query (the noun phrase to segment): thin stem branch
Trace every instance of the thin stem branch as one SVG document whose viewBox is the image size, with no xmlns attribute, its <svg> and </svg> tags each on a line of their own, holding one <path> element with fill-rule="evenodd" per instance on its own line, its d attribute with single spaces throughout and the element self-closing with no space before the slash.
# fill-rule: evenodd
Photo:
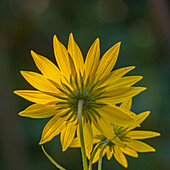
<svg viewBox="0 0 170 170">
<path fill-rule="evenodd" d="M 80 136 L 81 150 L 82 155 L 83 165 L 84 170 L 88 170 L 87 161 L 85 150 L 85 146 L 84 141 L 83 133 L 82 118 L 82 112 L 84 101 L 85 100 L 80 99 L 78 102 L 78 117 L 79 131 Z"/>
<path fill-rule="evenodd" d="M 48 154 L 45 150 L 42 144 L 41 146 L 42 150 L 47 157 L 55 166 L 61 170 L 67 170 L 61 166 Z"/>
<path fill-rule="evenodd" d="M 108 138 L 106 141 L 106 143 L 104 143 L 104 144 L 101 148 L 99 159 L 98 164 L 98 170 L 102 170 L 102 155 L 105 148 L 110 141 Z"/>
<path fill-rule="evenodd" d="M 93 160 L 97 151 L 101 146 L 103 143 L 102 143 L 98 145 L 92 153 L 89 161 L 89 170 L 92 170 L 92 166 Z"/>
</svg>

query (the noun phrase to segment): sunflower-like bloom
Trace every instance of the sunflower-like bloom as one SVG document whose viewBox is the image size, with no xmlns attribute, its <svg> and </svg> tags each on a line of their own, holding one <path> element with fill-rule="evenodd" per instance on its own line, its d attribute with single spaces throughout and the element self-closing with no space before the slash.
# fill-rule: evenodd
<svg viewBox="0 0 170 170">
<path fill-rule="evenodd" d="M 123 166 L 126 168 L 128 167 L 128 163 L 126 158 L 124 154 L 128 155 L 132 157 L 138 157 L 138 153 L 136 152 L 155 152 L 155 149 L 149 145 L 139 140 L 144 139 L 146 139 L 155 137 L 160 136 L 160 133 L 154 132 L 153 131 L 135 130 L 136 126 L 120 126 L 113 124 L 111 124 L 112 127 L 117 137 L 124 143 L 124 147 L 118 145 L 109 140 L 102 134 L 93 126 L 93 131 L 94 139 L 93 141 L 96 145 L 94 149 L 95 150 L 98 146 L 99 144 L 107 142 L 107 144 L 103 151 L 102 156 L 106 155 L 108 160 L 110 160 L 114 154 L 115 159 Z M 134 116 L 137 123 L 140 124 L 149 116 L 150 112 L 146 111 Z M 120 107 L 125 109 L 130 110 L 132 102 L 132 100 L 128 99 L 121 104 Z M 99 160 L 100 153 L 101 151 L 101 147 L 100 146 L 96 153 L 93 160 L 93 164 Z M 70 146 L 71 147 L 80 147 L 79 139 L 75 138 Z"/>
<path fill-rule="evenodd" d="M 75 135 L 79 128 L 78 121 L 78 103 L 80 99 L 84 101 L 82 112 L 83 128 L 83 132 L 85 143 L 86 152 L 89 156 L 93 146 L 93 132 L 91 126 L 94 125 L 105 136 L 109 139 L 114 138 L 113 142 L 118 145 L 122 146 L 123 145 L 120 139 L 116 137 L 114 131 L 108 123 L 110 120 L 117 125 L 133 125 L 137 126 L 138 124 L 134 119 L 132 112 L 121 108 L 115 105 L 121 102 L 136 95 L 147 88 L 141 87 L 132 87 L 132 85 L 139 81 L 143 76 L 130 76 L 122 77 L 135 67 L 133 66 L 122 68 L 112 71 L 117 59 L 120 47 L 120 42 L 113 46 L 105 53 L 100 60 L 100 52 L 99 39 L 97 38 L 90 48 L 84 61 L 82 54 L 71 33 L 69 37 L 67 50 L 64 45 L 58 40 L 56 36 L 53 37 L 54 52 L 58 67 L 46 58 L 32 51 L 31 54 L 36 65 L 42 74 L 28 71 L 21 71 L 21 73 L 26 80 L 37 90 L 16 90 L 14 93 L 34 103 L 24 110 L 19 113 L 18 115 L 33 118 L 43 118 L 52 117 L 43 130 L 40 144 L 43 144 L 53 139 L 52 138 L 61 133 L 60 137 L 63 151 L 67 149 L 71 143 Z M 76 134 L 79 138 L 79 133 Z"/>
</svg>

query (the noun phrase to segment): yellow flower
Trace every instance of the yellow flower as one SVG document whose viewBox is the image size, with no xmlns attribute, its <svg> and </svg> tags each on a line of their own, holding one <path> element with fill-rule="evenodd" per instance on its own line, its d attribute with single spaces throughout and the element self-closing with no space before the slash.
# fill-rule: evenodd
<svg viewBox="0 0 170 170">
<path fill-rule="evenodd" d="M 158 136 L 160 136 L 160 133 L 155 132 L 151 131 L 135 130 L 136 126 L 120 126 L 113 124 L 111 124 L 115 134 L 125 145 L 126 146 L 122 147 L 109 140 L 103 135 L 93 126 L 93 134 L 95 137 L 92 143 L 96 143 L 94 150 L 98 147 L 99 144 L 103 142 L 107 142 L 107 144 L 103 151 L 102 157 L 106 154 L 108 160 L 110 160 L 113 155 L 114 155 L 115 159 L 123 166 L 124 166 L 126 169 L 128 165 L 127 160 L 124 154 L 134 157 L 138 157 L 138 153 L 136 152 L 155 152 L 155 149 L 147 144 L 138 140 L 142 139 L 146 139 Z M 134 116 L 137 123 L 140 124 L 149 116 L 150 113 L 151 112 L 147 111 Z M 129 99 L 125 101 L 119 106 L 122 108 L 130 110 L 132 102 L 132 101 L 133 100 Z M 101 148 L 100 146 L 96 153 L 93 160 L 93 163 L 97 162 L 99 159 Z M 70 146 L 71 147 L 81 147 L 77 138 L 75 138 Z"/>
<path fill-rule="evenodd" d="M 122 77 L 134 68 L 133 66 L 122 68 L 112 71 L 118 56 L 120 46 L 120 42 L 113 46 L 105 53 L 100 60 L 100 52 L 99 39 L 97 38 L 88 51 L 85 62 L 84 62 L 82 54 L 71 33 L 69 37 L 68 48 L 66 49 L 64 45 L 58 40 L 56 36 L 53 37 L 54 52 L 58 67 L 46 58 L 32 51 L 30 51 L 36 65 L 42 74 L 28 71 L 21 71 L 21 73 L 26 80 L 37 90 L 16 90 L 14 93 L 34 103 L 23 111 L 18 114 L 21 116 L 36 118 L 42 118 L 53 117 L 46 125 L 42 133 L 40 144 L 48 142 L 57 135 L 61 133 L 60 137 L 63 151 L 67 150 L 79 128 L 77 121 L 78 117 L 77 114 L 78 102 L 81 98 L 84 101 L 82 117 L 83 121 L 83 130 L 86 150 L 86 154 L 89 155 L 93 146 L 93 134 L 91 126 L 93 125 L 103 133 L 107 138 L 111 139 L 115 137 L 114 132 L 107 121 L 110 120 L 117 125 L 133 125 L 137 126 L 138 124 L 134 119 L 133 113 L 117 106 L 116 104 L 134 96 L 147 88 L 141 87 L 131 87 L 143 77 L 141 76 L 130 76 Z M 121 146 L 123 145 L 119 138 L 115 138 L 113 142 Z M 76 134 L 79 138 L 79 133 Z"/>
</svg>

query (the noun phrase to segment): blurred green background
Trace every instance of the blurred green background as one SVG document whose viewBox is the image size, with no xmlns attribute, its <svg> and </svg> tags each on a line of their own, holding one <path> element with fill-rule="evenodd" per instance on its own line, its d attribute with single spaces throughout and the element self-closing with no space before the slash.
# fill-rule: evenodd
<svg viewBox="0 0 170 170">
<path fill-rule="evenodd" d="M 155 0 L 129 0 L 83 0 L 22 0 L 1 0 L 0 3 L 0 165 L 2 170 L 52 170 L 56 169 L 45 156 L 38 145 L 43 127 L 47 124 L 48 119 L 37 120 L 20 117 L 16 114 L 31 104 L 29 102 L 13 94 L 13 90 L 20 89 L 33 89 L 24 79 L 18 71 L 25 70 L 38 71 L 34 63 L 30 54 L 31 49 L 55 62 L 53 51 L 52 38 L 55 33 L 66 46 L 69 33 L 72 32 L 82 51 L 85 56 L 89 47 L 98 36 L 100 38 L 102 54 L 118 41 L 122 42 L 120 53 L 116 68 L 133 65 L 137 67 L 128 75 L 143 75 L 145 78 L 136 85 L 147 86 L 147 90 L 134 98 L 133 106 L 133 110 L 137 113 L 151 109 L 151 114 L 148 119 L 144 122 L 142 128 L 161 132 L 161 137 L 145 141 L 155 147 L 157 151 L 153 153 L 139 154 L 139 158 L 135 159 L 127 156 L 130 170 L 161 170 L 166 170 L 170 169 L 170 113 L 170 102 L 169 98 L 170 90 L 170 19 L 170 14 L 169 10 L 170 4 L 167 0 L 163 0 L 159 1 Z M 80 149 L 68 149 L 64 154 L 61 150 L 59 135 L 50 142 L 44 145 L 48 152 L 61 164 L 69 170 L 78 170 L 82 169 Z M 104 170 L 115 169 L 125 169 L 112 158 L 109 162 L 104 156 L 103 163 Z M 94 169 L 97 169 L 97 165 L 94 165 Z"/>
</svg>

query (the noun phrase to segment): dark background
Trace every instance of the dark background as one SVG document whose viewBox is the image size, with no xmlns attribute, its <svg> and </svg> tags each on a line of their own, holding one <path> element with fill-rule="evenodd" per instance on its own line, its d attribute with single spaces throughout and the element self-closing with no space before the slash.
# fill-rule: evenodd
<svg viewBox="0 0 170 170">
<path fill-rule="evenodd" d="M 151 114 L 148 119 L 144 122 L 142 128 L 144 129 L 157 131 L 161 133 L 161 137 L 145 141 L 155 147 L 157 151 L 154 153 L 139 154 L 139 159 L 128 157 L 129 166 L 128 169 L 133 170 L 148 170 L 152 169 L 157 170 L 161 169 L 166 170 L 170 169 L 170 137 L 169 133 L 170 129 L 170 103 L 169 99 L 170 73 L 170 14 L 169 10 L 170 4 L 167 0 L 103 0 L 87 1 L 59 0 L 1 0 L 0 3 L 0 161 L 1 169 L 6 170 L 53 170 L 55 168 L 45 156 L 38 145 L 42 130 L 48 119 L 37 120 L 20 117 L 16 114 L 31 104 L 29 102 L 13 94 L 13 90 L 20 89 L 33 89 L 24 79 L 18 71 L 25 70 L 38 71 L 34 63 L 30 54 L 31 49 L 55 62 L 53 53 L 52 38 L 55 33 L 66 46 L 69 33 L 72 32 L 82 51 L 85 56 L 89 47 L 98 36 L 100 38 L 102 54 L 118 41 L 122 42 L 120 53 L 116 68 L 133 65 L 137 67 L 128 75 L 143 75 L 144 79 L 136 85 L 147 86 L 147 90 L 134 98 L 133 107 L 132 109 L 137 113 L 151 109 Z M 45 144 L 45 148 L 55 159 L 59 163 L 69 170 L 77 170 L 82 169 L 80 149 L 68 149 L 63 153 L 60 146 L 59 135 L 50 142 Z M 104 156 L 103 167 L 104 170 L 115 169 L 125 169 L 112 158 L 109 162 Z M 98 168 L 95 164 L 94 169 Z"/>
</svg>

